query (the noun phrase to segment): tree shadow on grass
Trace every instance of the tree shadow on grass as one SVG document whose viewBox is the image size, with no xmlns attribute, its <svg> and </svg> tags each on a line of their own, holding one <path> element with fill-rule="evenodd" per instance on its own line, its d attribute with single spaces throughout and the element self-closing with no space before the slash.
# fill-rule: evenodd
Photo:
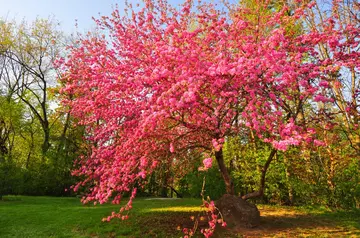
<svg viewBox="0 0 360 238">
<path fill-rule="evenodd" d="M 185 228 L 191 228 L 194 226 L 194 222 L 190 217 L 196 217 L 198 213 L 193 211 L 189 212 L 171 211 L 172 212 L 166 211 L 168 212 L 149 212 L 145 214 L 147 215 L 139 216 L 136 220 L 137 226 L 142 227 L 142 231 L 143 231 L 146 237 L 183 237 L 185 234 L 181 231 Z M 199 228 L 205 227 L 206 224 L 203 222 Z"/>
<path fill-rule="evenodd" d="M 306 237 L 360 237 L 360 210 L 331 212 L 324 212 L 313 214 L 303 214 L 306 212 L 298 212 L 291 208 L 288 209 L 275 208 L 271 209 L 260 209 L 261 213 L 261 222 L 259 226 L 252 228 L 231 227 L 231 226 L 224 228 L 218 227 L 213 237 Z M 138 226 L 142 227 L 145 237 L 183 237 L 182 228 L 193 228 L 194 222 L 191 217 L 196 217 L 199 213 L 194 211 L 190 212 L 168 211 L 164 211 L 158 212 L 149 212 L 144 216 L 139 217 L 136 222 Z M 207 220 L 205 215 L 199 223 L 198 231 L 196 237 L 200 237 L 199 229 L 207 227 Z"/>
<path fill-rule="evenodd" d="M 223 229 L 214 237 L 360 237 L 360 210 L 329 212 L 325 212 L 314 214 L 302 214 L 299 212 L 292 212 L 290 208 L 288 213 L 283 212 L 276 213 L 276 209 L 274 209 L 275 213 L 268 209 L 261 209 L 261 221 L 259 226 L 252 228 L 245 228 L 235 227 Z"/>
</svg>

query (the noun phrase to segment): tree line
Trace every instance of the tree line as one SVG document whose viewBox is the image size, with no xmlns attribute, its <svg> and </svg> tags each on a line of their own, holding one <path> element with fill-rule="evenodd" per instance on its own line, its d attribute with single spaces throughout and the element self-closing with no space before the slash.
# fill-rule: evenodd
<svg viewBox="0 0 360 238">
<path fill-rule="evenodd" d="M 55 58 L 65 53 L 66 38 L 54 19 L 37 19 L 33 22 L 0 21 L 0 98 L 0 177 L 0 194 L 57 195 L 64 195 L 66 187 L 70 186 L 73 181 L 70 170 L 73 161 L 77 154 L 81 135 L 80 131 L 71 127 L 70 114 L 57 109 L 58 105 L 57 94 L 59 85 L 57 81 L 58 73 L 54 67 Z"/>
</svg>

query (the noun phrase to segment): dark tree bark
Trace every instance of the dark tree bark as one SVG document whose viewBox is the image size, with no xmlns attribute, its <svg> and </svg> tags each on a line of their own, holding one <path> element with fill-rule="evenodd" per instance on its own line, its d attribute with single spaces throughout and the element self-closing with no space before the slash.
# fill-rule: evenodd
<svg viewBox="0 0 360 238">
<path fill-rule="evenodd" d="M 6 146 L 10 131 L 8 129 L 6 125 L 4 120 L 1 117 L 0 120 L 0 158 L 3 157 L 4 157 L 8 154 L 8 150 L 7 146 Z"/>
<path fill-rule="evenodd" d="M 176 189 L 169 185 L 168 186 L 171 190 L 171 191 L 175 193 L 178 198 L 183 198 L 182 194 L 179 193 Z"/>
<path fill-rule="evenodd" d="M 66 137 L 67 131 L 70 125 L 70 113 L 69 111 L 66 115 L 66 117 L 63 129 L 60 137 L 59 144 L 57 150 L 58 155 L 63 148 L 66 141 Z"/>
<path fill-rule="evenodd" d="M 264 166 L 261 170 L 261 177 L 259 189 L 258 191 L 255 191 L 242 196 L 242 199 L 246 200 L 252 198 L 259 197 L 263 196 L 264 192 L 266 177 L 266 173 L 270 164 L 275 156 L 277 151 L 276 149 L 272 149 L 268 158 Z"/>
<path fill-rule="evenodd" d="M 235 194 L 233 181 L 232 180 L 230 176 L 227 168 L 226 168 L 223 156 L 223 152 L 221 148 L 220 150 L 215 152 L 215 157 L 217 161 L 220 171 L 225 183 L 227 193 L 233 195 Z"/>
</svg>

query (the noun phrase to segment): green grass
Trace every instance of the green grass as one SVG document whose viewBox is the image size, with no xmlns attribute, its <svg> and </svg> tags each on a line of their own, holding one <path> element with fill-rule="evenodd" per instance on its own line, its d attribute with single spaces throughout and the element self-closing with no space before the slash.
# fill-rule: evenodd
<svg viewBox="0 0 360 238">
<path fill-rule="evenodd" d="M 183 218 L 188 218 L 198 210 L 201 201 L 196 199 L 162 200 L 154 200 L 136 199 L 133 204 L 133 208 L 130 212 L 129 220 L 123 221 L 115 219 L 110 222 L 101 222 L 102 218 L 110 215 L 112 211 L 118 211 L 120 206 L 107 204 L 94 206 L 92 205 L 82 205 L 77 198 L 32 197 L 23 196 L 9 196 L 4 198 L 5 201 L 0 201 L 0 237 L 90 237 L 167 237 L 171 234 L 177 237 L 181 237 L 181 232 L 176 229 L 181 223 Z M 169 212 L 166 208 L 170 208 Z"/>
<path fill-rule="evenodd" d="M 0 203 L 0 237 L 19 237 L 23 238 L 30 237 L 110 237 L 181 237 L 182 233 L 177 228 L 192 227 L 192 222 L 190 217 L 199 213 L 201 201 L 196 199 L 160 200 L 135 199 L 129 220 L 124 221 L 114 220 L 109 223 L 100 222 L 102 218 L 119 209 L 119 205 L 82 205 L 77 198 L 31 197 L 23 196 L 7 196 Z M 319 237 L 360 237 L 360 210 L 333 212 L 325 208 L 305 208 L 270 206 L 259 206 L 262 218 L 260 227 L 250 229 L 236 228 L 218 229 L 216 237 Z"/>
</svg>

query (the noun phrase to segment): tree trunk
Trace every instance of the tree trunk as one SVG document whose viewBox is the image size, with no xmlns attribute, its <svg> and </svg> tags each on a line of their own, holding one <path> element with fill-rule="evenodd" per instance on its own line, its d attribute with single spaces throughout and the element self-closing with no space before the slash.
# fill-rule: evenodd
<svg viewBox="0 0 360 238">
<path fill-rule="evenodd" d="M 290 180 L 291 180 L 290 177 L 291 179 L 291 174 L 288 164 L 289 162 L 286 156 L 286 154 L 284 157 L 285 171 L 287 185 L 288 189 L 289 205 L 293 205 L 293 196 L 294 198 L 293 191 L 293 187 Z"/>
<path fill-rule="evenodd" d="M 168 185 L 168 186 L 171 190 L 171 193 L 175 192 L 174 193 L 176 194 L 177 198 L 182 198 L 183 197 L 177 190 L 176 192 L 176 188 L 175 190 L 172 186 Z M 170 196 L 173 197 L 173 195 Z"/>
<path fill-rule="evenodd" d="M 255 191 L 242 196 L 242 199 L 246 200 L 250 198 L 260 197 L 263 196 L 264 192 L 266 177 L 266 173 L 269 166 L 273 159 L 276 154 L 277 150 L 273 148 L 264 166 L 261 171 L 262 172 L 261 177 L 259 189 L 258 191 Z"/>
<path fill-rule="evenodd" d="M 327 183 L 330 190 L 333 193 L 335 189 L 335 185 L 334 181 L 335 173 L 336 160 L 334 155 L 330 148 L 328 146 L 327 151 L 329 155 L 329 165 L 327 177 Z"/>
<path fill-rule="evenodd" d="M 69 111 L 66 115 L 66 119 L 64 125 L 60 138 L 59 144 L 57 150 L 58 155 L 62 149 L 63 151 L 63 147 L 65 143 L 66 139 L 66 135 L 70 122 L 70 113 Z"/>
<path fill-rule="evenodd" d="M 221 148 L 220 150 L 215 152 L 215 157 L 217 161 L 220 171 L 225 183 L 227 193 L 233 195 L 235 194 L 233 181 L 232 180 L 224 163 L 223 152 Z"/>
<path fill-rule="evenodd" d="M 34 142 L 34 132 L 32 131 L 30 131 L 31 138 L 31 142 L 27 158 L 26 163 L 26 169 L 28 169 L 29 168 L 31 156 L 34 148 L 35 147 Z"/>
<path fill-rule="evenodd" d="M 47 122 L 46 120 L 43 124 L 44 140 L 42 146 L 42 152 L 43 156 L 47 153 L 50 147 L 50 132 L 48 120 Z"/>
<path fill-rule="evenodd" d="M 164 168 L 164 171 L 162 175 L 163 176 L 162 180 L 162 184 L 160 194 L 161 192 L 161 197 L 168 197 L 168 180 L 169 174 L 166 170 L 166 168 Z"/>
</svg>

